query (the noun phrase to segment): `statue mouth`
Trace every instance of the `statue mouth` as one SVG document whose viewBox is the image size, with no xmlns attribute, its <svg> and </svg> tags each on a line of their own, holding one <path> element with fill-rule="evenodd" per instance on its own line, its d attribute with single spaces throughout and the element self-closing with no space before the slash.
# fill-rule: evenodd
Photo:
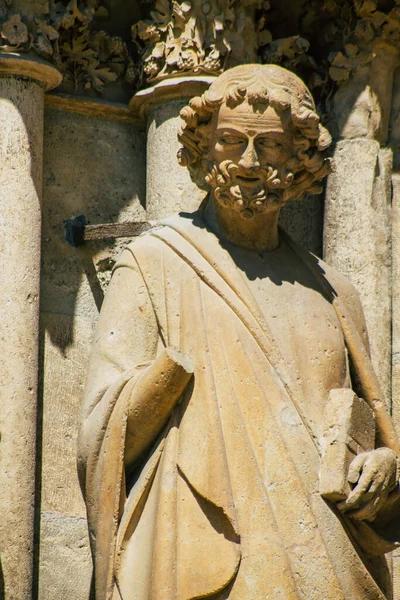
<svg viewBox="0 0 400 600">
<path fill-rule="evenodd" d="M 262 178 L 258 177 L 251 177 L 243 175 L 236 175 L 236 180 L 238 180 L 242 183 L 247 184 L 258 183 L 262 181 Z"/>
<path fill-rule="evenodd" d="M 254 211 L 253 210 L 249 208 L 245 208 L 240 211 L 240 215 L 246 220 L 248 220 L 252 219 L 255 215 Z"/>
</svg>

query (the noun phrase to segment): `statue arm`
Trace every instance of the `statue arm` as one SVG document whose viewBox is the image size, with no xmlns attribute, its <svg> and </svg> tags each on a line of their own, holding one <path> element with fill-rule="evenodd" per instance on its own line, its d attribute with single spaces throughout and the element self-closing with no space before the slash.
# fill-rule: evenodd
<svg viewBox="0 0 400 600">
<path fill-rule="evenodd" d="M 398 462 L 398 458 L 393 450 L 385 447 L 379 447 L 373 451 L 359 454 L 350 465 L 348 479 L 354 488 L 346 500 L 338 504 L 338 509 L 350 516 L 354 526 L 357 522 L 359 543 L 363 537 L 361 544 L 368 553 L 379 554 L 392 550 L 397 547 L 400 541 L 400 529 L 397 525 L 400 521 L 400 496 Z M 336 276 L 340 278 L 335 282 L 335 288 L 347 308 L 359 335 L 368 353 L 370 353 L 366 323 L 361 303 L 358 294 L 353 285 L 341 276 Z M 362 386 L 353 376 L 353 385 L 357 393 L 362 396 Z"/>
<path fill-rule="evenodd" d="M 184 354 L 173 348 L 165 348 L 145 371 L 131 391 L 129 388 L 127 431 L 124 457 L 126 466 L 133 464 L 147 447 L 150 440 L 154 440 L 163 428 L 193 375 L 193 366 L 191 362 Z"/>
<path fill-rule="evenodd" d="M 127 407 L 127 431 L 125 449 L 125 465 L 132 464 L 154 440 L 170 415 L 183 390 L 192 374 L 191 366 L 181 354 L 163 349 L 159 334 L 156 317 L 146 285 L 132 252 L 125 250 L 116 264 L 101 311 L 92 349 L 87 378 L 82 424 L 80 436 L 78 466 L 84 482 L 87 458 L 106 430 L 109 419 L 116 405 L 125 402 Z"/>
</svg>

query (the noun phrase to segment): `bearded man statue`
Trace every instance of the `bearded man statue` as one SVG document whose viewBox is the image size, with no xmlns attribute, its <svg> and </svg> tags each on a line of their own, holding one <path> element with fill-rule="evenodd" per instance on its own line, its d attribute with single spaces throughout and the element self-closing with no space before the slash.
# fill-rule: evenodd
<svg viewBox="0 0 400 600">
<path fill-rule="evenodd" d="M 288 200 L 300 200 L 308 193 L 318 193 L 330 167 L 323 154 L 332 140 L 318 117 L 310 92 L 297 76 L 277 66 L 245 65 L 224 72 L 201 97 L 196 97 L 182 111 L 179 162 L 188 168 L 195 183 L 210 192 L 198 212 L 171 217 L 129 245 L 117 263 L 102 308 L 89 371 L 79 447 L 79 469 L 86 502 L 94 563 L 97 600 L 191 600 L 205 598 L 217 600 L 356 600 L 381 600 L 391 598 L 391 580 L 384 554 L 397 546 L 399 503 L 397 467 L 398 442 L 369 359 L 367 334 L 362 309 L 355 289 L 345 278 L 296 244 L 278 228 L 279 211 Z M 347 473 L 349 489 L 338 503 L 320 494 L 320 474 L 328 400 L 335 391 L 360 397 L 372 415 L 368 430 L 377 425 L 371 448 L 358 449 Z"/>
</svg>

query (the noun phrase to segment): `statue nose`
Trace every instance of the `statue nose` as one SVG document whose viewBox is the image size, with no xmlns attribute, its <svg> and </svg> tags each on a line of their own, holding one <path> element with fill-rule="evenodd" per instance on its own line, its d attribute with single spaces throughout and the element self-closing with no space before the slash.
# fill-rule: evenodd
<svg viewBox="0 0 400 600">
<path fill-rule="evenodd" d="M 260 168 L 260 164 L 258 156 L 253 142 L 250 140 L 240 159 L 239 164 L 242 168 L 249 170 L 254 170 Z"/>
</svg>

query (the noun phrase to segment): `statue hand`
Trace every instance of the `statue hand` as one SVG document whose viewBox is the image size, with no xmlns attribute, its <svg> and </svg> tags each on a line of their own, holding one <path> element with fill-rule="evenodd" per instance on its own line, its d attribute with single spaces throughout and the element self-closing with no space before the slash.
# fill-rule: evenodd
<svg viewBox="0 0 400 600">
<path fill-rule="evenodd" d="M 356 456 L 350 465 L 348 476 L 348 481 L 355 486 L 345 501 L 339 502 L 337 506 L 341 512 L 349 512 L 349 516 L 358 520 L 373 521 L 379 511 L 385 503 L 389 494 L 397 484 L 397 458 L 395 452 L 388 448 L 379 448 L 369 452 L 362 453 Z"/>
</svg>

